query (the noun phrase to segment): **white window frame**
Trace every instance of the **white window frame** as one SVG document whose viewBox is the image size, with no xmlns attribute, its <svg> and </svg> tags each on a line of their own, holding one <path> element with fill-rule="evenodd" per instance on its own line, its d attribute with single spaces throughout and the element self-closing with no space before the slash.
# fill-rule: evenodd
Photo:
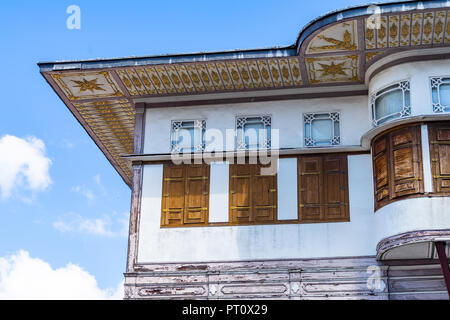
<svg viewBox="0 0 450 320">
<path fill-rule="evenodd" d="M 246 145 L 245 138 L 245 129 L 244 127 L 248 119 L 253 118 L 260 118 L 260 122 L 263 124 L 265 132 L 265 136 L 263 140 L 258 142 L 257 149 L 269 149 L 271 146 L 271 135 L 272 115 L 250 115 L 246 116 L 237 116 L 235 123 L 236 136 L 236 140 L 235 144 L 236 150 L 254 150 Z"/>
<path fill-rule="evenodd" d="M 197 128 L 201 129 L 201 142 L 195 145 L 191 145 L 190 152 L 200 152 L 204 151 L 205 147 L 205 143 L 206 119 L 198 119 L 192 120 L 171 120 L 170 149 L 172 153 L 181 153 L 181 147 L 174 141 L 178 141 L 179 137 L 179 133 L 180 129 L 191 128 L 195 129 Z M 184 127 L 183 124 L 189 122 L 194 122 L 194 126 Z M 187 152 L 185 149 L 183 152 Z"/>
<path fill-rule="evenodd" d="M 389 122 L 397 118 L 407 117 L 411 115 L 411 109 L 410 80 L 403 80 L 389 85 L 377 90 L 377 92 L 371 95 L 370 100 L 370 105 L 372 116 L 372 126 L 379 126 L 380 122 L 384 123 Z M 379 119 L 376 119 L 376 100 L 381 97 L 385 94 L 399 89 L 402 90 L 402 98 L 403 104 L 401 110 L 384 116 Z M 406 105 L 406 94 L 409 94 L 409 105 Z M 381 122 L 387 118 L 389 118 L 397 115 L 399 116 L 387 121 Z M 387 89 L 391 87 L 393 87 L 392 89 L 385 91 Z"/>
<path fill-rule="evenodd" d="M 438 76 L 434 77 L 430 77 L 431 95 L 432 109 L 434 113 L 441 113 L 450 112 L 450 105 L 442 105 L 440 99 L 440 97 L 439 88 L 441 84 L 449 84 L 450 86 L 450 76 Z M 433 100 L 433 89 L 436 89 L 437 93 L 437 101 Z"/>
<path fill-rule="evenodd" d="M 320 147 L 333 146 L 340 145 L 341 141 L 340 132 L 340 113 L 335 111 L 331 112 L 325 112 L 303 113 L 304 138 L 304 143 L 305 147 L 311 148 L 316 147 Z M 314 120 L 320 120 L 315 118 L 319 115 L 327 115 L 329 118 L 320 118 L 321 120 L 325 120 L 329 119 L 332 123 L 331 139 L 315 141 L 312 136 L 312 129 Z M 323 143 L 329 142 L 329 144 L 323 144 L 317 145 L 318 142 Z M 337 122 L 337 131 L 336 133 L 335 126 Z M 309 133 L 307 127 L 307 123 L 309 126 Z"/>
</svg>

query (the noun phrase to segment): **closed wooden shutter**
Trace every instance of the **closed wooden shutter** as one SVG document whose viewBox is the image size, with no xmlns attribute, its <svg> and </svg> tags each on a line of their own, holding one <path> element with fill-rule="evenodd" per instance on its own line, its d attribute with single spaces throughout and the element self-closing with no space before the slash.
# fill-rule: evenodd
<svg viewBox="0 0 450 320">
<path fill-rule="evenodd" d="M 391 199 L 402 196 L 412 194 L 423 192 L 421 157 L 420 139 L 420 126 L 413 126 L 404 128 L 391 132 L 390 137 L 392 171 L 391 176 L 393 182 L 392 187 Z"/>
<path fill-rule="evenodd" d="M 235 224 L 260 223 L 267 223 L 276 221 L 276 203 L 277 199 L 276 188 L 276 175 L 261 175 L 261 165 L 249 164 L 232 164 L 230 168 L 230 221 Z"/>
<path fill-rule="evenodd" d="M 185 202 L 185 167 L 181 165 L 176 165 L 168 164 L 164 165 L 163 174 L 163 183 L 162 206 L 162 225 L 168 226 L 179 225 L 183 225 L 183 218 Z"/>
<path fill-rule="evenodd" d="M 336 221 L 346 221 L 349 217 L 348 187 L 347 160 L 347 156 L 337 154 L 323 157 L 324 184 L 324 214 L 325 220 L 329 222 Z"/>
<path fill-rule="evenodd" d="M 230 196 L 229 194 L 230 202 L 230 221 L 233 223 L 248 223 L 252 221 L 251 210 L 251 197 L 252 165 L 244 164 L 234 164 L 230 166 Z"/>
<path fill-rule="evenodd" d="M 262 175 L 261 170 L 264 166 L 256 165 L 252 165 L 253 173 L 252 189 L 253 215 L 253 221 L 258 222 L 274 222 L 276 214 L 277 192 L 276 188 L 277 186 L 276 175 Z"/>
<path fill-rule="evenodd" d="M 209 185 L 209 165 L 186 165 L 164 164 L 163 180 L 162 211 L 162 219 L 161 224 L 164 226 L 179 226 L 193 224 L 204 224 L 208 223 Z"/>
<path fill-rule="evenodd" d="M 185 201 L 184 224 L 205 224 L 208 220 L 209 186 L 209 166 L 205 165 L 191 165 L 186 167 L 186 190 Z"/>
<path fill-rule="evenodd" d="M 429 129 L 430 151 L 433 180 L 434 192 L 442 194 L 450 194 L 450 123 L 441 123 L 429 125 Z"/>
<path fill-rule="evenodd" d="M 388 171 L 389 155 L 389 145 L 388 136 L 383 136 L 374 142 L 372 151 L 373 155 L 373 168 L 374 178 L 375 200 L 375 209 L 378 209 L 381 205 L 389 200 L 389 175 Z"/>
<path fill-rule="evenodd" d="M 382 135 L 374 140 L 372 144 L 373 170 L 374 175 L 375 209 L 376 210 L 400 197 L 424 192 L 423 181 L 422 158 L 420 129 L 420 125 L 411 125 L 398 129 L 394 130 Z"/>
<path fill-rule="evenodd" d="M 303 156 L 298 158 L 298 167 L 299 175 L 298 180 L 299 202 L 299 218 L 300 222 L 317 222 L 326 220 L 322 204 L 323 202 L 323 164 L 322 157 L 318 156 Z"/>
<path fill-rule="evenodd" d="M 307 156 L 300 156 L 298 159 L 298 166 L 299 218 L 300 222 L 320 222 L 349 221 L 348 189 L 347 156 L 342 154 L 335 154 L 333 155 Z"/>
</svg>

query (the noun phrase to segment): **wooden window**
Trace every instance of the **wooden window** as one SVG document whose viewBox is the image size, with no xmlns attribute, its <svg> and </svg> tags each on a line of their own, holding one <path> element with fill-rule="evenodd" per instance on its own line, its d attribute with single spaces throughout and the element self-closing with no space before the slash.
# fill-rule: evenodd
<svg viewBox="0 0 450 320">
<path fill-rule="evenodd" d="M 208 223 L 209 185 L 209 174 L 210 170 L 208 165 L 185 165 L 165 164 L 163 172 L 162 218 L 161 222 L 161 226 L 203 225 Z"/>
<path fill-rule="evenodd" d="M 375 201 L 375 210 L 376 210 L 400 197 L 414 194 L 423 193 L 423 175 L 421 162 L 421 148 L 420 125 L 413 125 L 394 130 L 384 134 L 373 140 L 372 148 Z"/>
<path fill-rule="evenodd" d="M 298 177 L 299 221 L 307 223 L 314 222 L 330 222 L 349 221 L 348 183 L 347 164 L 347 155 L 343 154 L 332 154 L 328 155 L 300 156 L 298 159 Z"/>
<path fill-rule="evenodd" d="M 230 222 L 233 224 L 272 223 L 276 221 L 277 210 L 276 206 L 277 200 L 276 186 L 277 186 L 277 175 L 262 175 L 261 170 L 262 166 L 254 164 L 232 164 L 230 167 L 230 192 L 229 196 L 230 210 Z"/>
<path fill-rule="evenodd" d="M 429 124 L 429 138 L 430 148 L 431 166 L 433 178 L 433 185 L 434 193 L 446 195 L 450 194 L 450 122 L 445 123 Z"/>
</svg>

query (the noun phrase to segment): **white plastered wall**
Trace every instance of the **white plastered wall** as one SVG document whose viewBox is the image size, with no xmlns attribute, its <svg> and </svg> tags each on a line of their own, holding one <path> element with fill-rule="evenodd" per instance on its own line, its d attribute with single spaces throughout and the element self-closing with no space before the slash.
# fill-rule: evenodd
<svg viewBox="0 0 450 320">
<path fill-rule="evenodd" d="M 139 232 L 138 263 L 163 262 L 196 262 L 329 257 L 375 255 L 376 245 L 380 240 L 400 233 L 417 230 L 450 228 L 450 199 L 445 197 L 409 199 L 390 203 L 374 213 L 373 205 L 372 164 L 370 155 L 352 155 L 348 157 L 349 180 L 350 222 L 338 223 L 300 224 L 174 228 L 160 228 L 162 165 L 144 165 L 143 193 Z M 171 120 L 195 119 L 207 119 L 207 128 L 216 128 L 223 131 L 228 128 L 234 129 L 235 116 L 272 114 L 272 128 L 280 129 L 280 147 L 303 147 L 303 125 L 302 116 L 303 112 L 339 111 L 341 115 L 341 129 L 342 145 L 359 145 L 361 136 L 371 128 L 370 113 L 367 97 L 355 97 L 233 104 L 212 106 L 147 109 L 146 120 L 145 154 L 169 153 Z M 369 93 L 374 92 L 395 82 L 407 79 L 411 80 L 411 116 L 432 115 L 430 76 L 450 76 L 450 60 L 432 61 L 407 63 L 392 67 L 377 74 L 369 83 Z M 216 222 L 226 219 L 228 210 L 225 189 L 216 186 L 219 197 L 210 202 L 216 209 L 210 214 Z M 291 161 L 280 165 L 280 180 L 277 190 L 293 188 L 293 182 L 289 175 L 296 176 L 296 168 Z M 430 191 L 432 187 L 427 144 L 423 143 L 425 190 Z M 294 201 L 285 202 L 279 197 L 278 202 L 279 217 L 288 219 L 296 215 L 292 210 Z M 227 173 L 224 167 L 216 167 L 211 177 L 211 184 L 224 183 L 223 178 Z M 426 126 L 422 126 L 422 139 L 426 142 Z"/>
<path fill-rule="evenodd" d="M 369 82 L 369 95 L 370 95 L 387 86 L 403 80 L 410 80 L 411 116 L 434 114 L 432 110 L 430 77 L 450 76 L 450 60 L 435 60 L 433 61 L 426 61 L 405 63 L 388 68 L 375 75 Z"/>
<path fill-rule="evenodd" d="M 348 157 L 349 174 L 350 222 L 333 223 L 242 226 L 191 227 L 187 228 L 160 228 L 162 177 L 162 165 L 145 165 L 144 170 L 139 234 L 138 255 L 138 263 L 163 262 L 195 262 L 275 259 L 348 256 L 375 255 L 375 245 L 372 234 L 374 221 L 372 184 L 366 182 L 371 180 L 371 155 L 355 155 Z M 278 174 L 296 176 L 296 166 L 289 164 L 280 166 L 280 170 L 286 171 Z M 293 212 L 280 212 L 281 216 L 296 216 L 296 204 Z M 211 185 L 221 183 L 211 176 Z M 284 208 L 292 207 L 292 201 Z M 282 204 L 279 210 L 284 210 Z"/>
<path fill-rule="evenodd" d="M 304 147 L 303 113 L 312 112 L 327 112 L 336 111 L 340 112 L 340 125 L 341 145 L 346 146 L 360 146 L 360 136 L 370 128 L 370 121 L 367 109 L 367 97 L 363 96 L 326 98 L 302 100 L 291 100 L 232 104 L 163 108 L 152 108 L 146 110 L 146 120 L 144 154 L 158 154 L 170 152 L 171 120 L 183 120 L 206 119 L 206 129 L 217 129 L 225 136 L 226 129 L 235 129 L 236 116 L 272 115 L 272 129 L 280 129 L 280 148 L 297 148 Z M 233 145 L 225 150 L 233 150 Z"/>
</svg>

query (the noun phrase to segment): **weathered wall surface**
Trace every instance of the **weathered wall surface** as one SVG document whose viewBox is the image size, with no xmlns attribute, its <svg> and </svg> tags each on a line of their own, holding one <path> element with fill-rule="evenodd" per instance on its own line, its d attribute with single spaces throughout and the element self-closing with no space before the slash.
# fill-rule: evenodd
<svg viewBox="0 0 450 320">
<path fill-rule="evenodd" d="M 381 264 L 372 257 L 356 258 L 291 260 L 213 263 L 174 264 L 152 264 L 138 268 L 135 273 L 126 274 L 125 299 L 290 299 L 294 300 L 307 299 L 374 299 L 378 300 L 393 299 L 448 299 L 443 278 L 439 264 L 428 261 L 399 261 Z"/>
</svg>

